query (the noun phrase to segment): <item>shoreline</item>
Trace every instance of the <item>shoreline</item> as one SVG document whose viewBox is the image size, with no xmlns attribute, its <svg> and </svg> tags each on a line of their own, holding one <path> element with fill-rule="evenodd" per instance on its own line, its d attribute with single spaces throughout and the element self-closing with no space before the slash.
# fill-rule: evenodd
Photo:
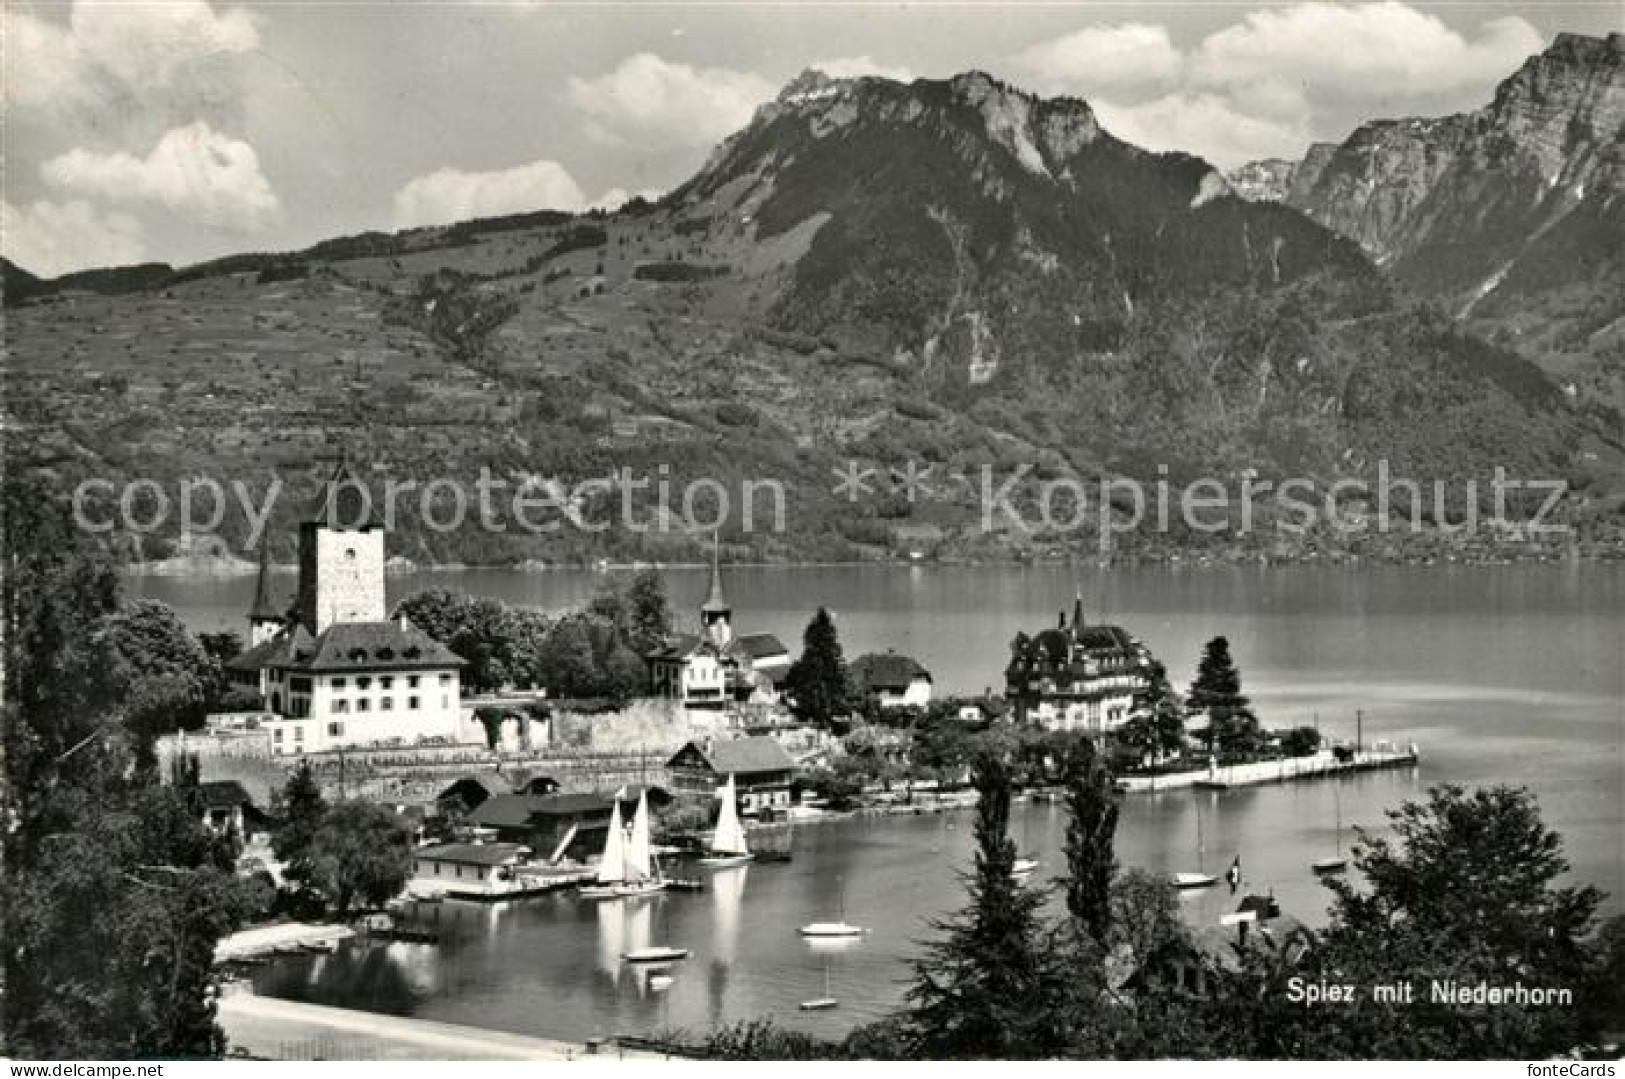
<svg viewBox="0 0 1625 1079">
<path fill-rule="evenodd" d="M 651 1060 L 668 1059 L 661 1053 L 625 1049 L 611 1039 L 599 1046 L 424 1019 L 293 1001 L 260 995 L 245 987 L 233 987 L 222 993 L 218 1003 L 218 1020 L 231 1048 L 267 1060 L 451 1060 L 490 1061 Z"/>
<path fill-rule="evenodd" d="M 1625 562 L 1620 554 L 1599 552 L 1590 554 L 1489 558 L 1461 558 L 1372 559 L 1355 556 L 1287 559 L 1194 556 L 1171 559 L 1127 559 L 1102 566 L 1094 561 L 1066 559 L 937 559 L 917 560 L 897 559 L 722 562 L 728 568 L 792 570 L 819 569 L 1024 569 L 1073 568 L 1094 571 L 1160 569 L 1173 572 L 1249 568 L 1272 570 L 1303 568 L 1361 570 L 1403 568 L 1438 569 L 1580 564 L 1604 566 Z M 608 562 L 512 563 L 472 564 L 465 562 L 386 565 L 386 576 L 496 572 L 532 575 L 591 572 L 628 572 L 649 568 L 660 570 L 706 570 L 709 562 Z M 259 565 L 238 559 L 211 561 L 164 559 L 121 563 L 117 571 L 124 577 L 141 578 L 230 580 L 255 576 Z M 296 564 L 278 562 L 269 567 L 276 573 L 295 573 Z"/>
</svg>

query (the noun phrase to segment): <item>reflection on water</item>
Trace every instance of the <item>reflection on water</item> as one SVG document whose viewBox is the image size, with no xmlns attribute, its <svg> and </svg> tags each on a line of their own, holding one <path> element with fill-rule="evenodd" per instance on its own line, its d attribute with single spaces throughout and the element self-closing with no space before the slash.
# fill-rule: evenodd
<svg viewBox="0 0 1625 1079">
<path fill-rule="evenodd" d="M 921 658 L 944 691 L 976 691 L 998 682 L 1012 633 L 1048 624 L 1081 582 L 1093 617 L 1120 623 L 1147 641 L 1183 684 L 1206 638 L 1227 634 L 1259 713 L 1272 726 L 1317 723 L 1328 737 L 1353 739 L 1355 709 L 1363 711 L 1365 738 L 1421 743 L 1420 768 L 1218 792 L 1172 791 L 1126 799 L 1118 827 L 1118 861 L 1166 875 L 1193 868 L 1199 806 L 1208 872 L 1220 873 L 1240 855 L 1246 891 L 1274 894 L 1285 909 L 1311 923 L 1323 920 L 1328 893 L 1308 867 L 1335 848 L 1339 802 L 1347 845 L 1356 826 L 1381 834 L 1387 811 L 1434 783 L 1526 783 L 1539 797 L 1545 819 L 1562 833 L 1575 876 L 1609 891 L 1608 911 L 1621 910 L 1625 866 L 1618 833 L 1625 814 L 1625 565 L 1416 568 L 1136 570 L 1078 577 L 1065 567 L 735 569 L 727 582 L 739 628 L 798 640 L 810 610 L 822 603 L 834 610 L 848 654 L 892 646 Z M 544 1035 L 576 1037 L 674 1027 L 696 1030 L 764 1014 L 796 1028 L 832 1035 L 897 1006 L 930 919 L 959 905 L 972 836 L 965 816 L 848 820 L 797 829 L 794 861 L 713 872 L 703 894 L 667 893 L 640 901 L 591 902 L 560 894 L 493 906 L 449 902 L 416 915 L 443 933 L 441 946 L 351 944 L 334 956 L 284 958 L 255 978 L 263 992 Z M 438 584 L 550 607 L 583 602 L 600 580 L 594 573 L 431 573 L 390 581 L 395 596 Z M 238 627 L 253 582 L 147 581 L 137 586 L 177 605 L 198 628 Z M 1058 805 L 1018 805 L 1011 826 L 1024 854 L 1043 861 L 1032 886 L 1041 886 L 1062 868 L 1065 813 Z M 692 949 L 689 959 L 669 965 L 670 987 L 657 991 L 619 957 L 650 942 Z M 844 890 L 847 919 L 872 930 L 860 940 L 809 944 L 795 928 L 838 912 Z M 1239 900 L 1223 883 L 1180 900 L 1192 923 L 1212 924 Z M 706 580 L 697 569 L 668 575 L 675 607 L 697 605 Z M 803 1014 L 796 1005 L 821 993 L 827 961 L 839 1009 Z"/>
</svg>

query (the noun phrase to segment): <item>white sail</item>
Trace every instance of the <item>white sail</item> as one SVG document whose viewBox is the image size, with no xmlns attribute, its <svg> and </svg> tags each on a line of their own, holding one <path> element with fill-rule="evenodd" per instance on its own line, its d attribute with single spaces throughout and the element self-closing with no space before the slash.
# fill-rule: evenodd
<svg viewBox="0 0 1625 1079">
<path fill-rule="evenodd" d="M 734 777 L 730 774 L 721 794 L 722 803 L 716 827 L 710 845 L 712 853 L 728 855 L 743 855 L 749 853 L 744 830 L 737 811 Z"/>
<path fill-rule="evenodd" d="M 598 866 L 597 881 L 601 884 L 613 884 L 623 882 L 627 877 L 627 855 L 625 834 L 618 799 L 615 799 L 606 835 L 605 847 Z"/>
<path fill-rule="evenodd" d="M 633 821 L 625 853 L 625 881 L 634 882 L 651 879 L 654 875 L 652 863 L 652 849 L 646 792 L 641 793 Z"/>
</svg>

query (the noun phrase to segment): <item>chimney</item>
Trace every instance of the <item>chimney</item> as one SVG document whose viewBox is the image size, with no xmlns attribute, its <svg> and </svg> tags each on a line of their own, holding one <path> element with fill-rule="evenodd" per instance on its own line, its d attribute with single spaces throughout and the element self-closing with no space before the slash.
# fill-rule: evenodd
<svg viewBox="0 0 1625 1079">
<path fill-rule="evenodd" d="M 1058 621 L 1058 628 L 1062 630 L 1066 630 L 1066 615 L 1064 610 L 1059 612 Z"/>
</svg>

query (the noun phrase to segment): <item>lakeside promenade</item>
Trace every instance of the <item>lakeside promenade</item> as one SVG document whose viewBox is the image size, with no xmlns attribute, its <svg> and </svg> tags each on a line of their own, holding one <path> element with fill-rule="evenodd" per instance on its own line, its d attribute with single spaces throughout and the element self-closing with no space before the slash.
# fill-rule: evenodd
<svg viewBox="0 0 1625 1079">
<path fill-rule="evenodd" d="M 220 997 L 218 1018 L 231 1050 L 269 1060 L 386 1060 L 553 1061 L 606 1059 L 649 1060 L 664 1059 L 660 1054 L 628 1050 L 606 1043 L 594 1054 L 588 1045 L 420 1019 L 373 1013 L 259 996 L 246 987 L 231 987 Z"/>
</svg>

